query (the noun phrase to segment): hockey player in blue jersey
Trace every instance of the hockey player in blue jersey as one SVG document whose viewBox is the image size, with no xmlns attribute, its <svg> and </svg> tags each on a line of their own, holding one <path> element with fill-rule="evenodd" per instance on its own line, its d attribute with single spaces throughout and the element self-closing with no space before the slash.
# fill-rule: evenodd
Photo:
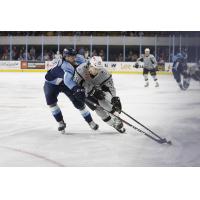
<svg viewBox="0 0 200 200">
<path fill-rule="evenodd" d="M 181 90 L 185 90 L 189 87 L 190 81 L 190 77 L 188 72 L 187 61 L 187 53 L 184 51 L 181 52 L 176 54 L 173 58 L 173 64 L 172 69 L 173 75 L 176 81 L 181 89 Z M 182 77 L 183 75 L 183 79 Z"/>
<path fill-rule="evenodd" d="M 46 99 L 47 104 L 50 108 L 52 114 L 58 123 L 58 131 L 65 132 L 66 125 L 64 121 L 62 113 L 57 103 L 58 99 L 57 98 L 59 94 L 59 93 L 63 92 L 70 99 L 74 106 L 74 107 L 78 109 L 85 120 L 93 130 L 97 130 L 98 126 L 93 120 L 90 113 L 86 108 L 85 103 L 85 93 L 84 88 L 81 87 L 77 85 L 75 81 L 72 80 L 74 74 L 75 68 L 75 61 L 76 51 L 73 49 L 68 49 L 70 50 L 65 49 L 63 53 L 63 59 L 58 60 L 57 64 L 52 68 L 48 71 L 45 77 L 44 91 Z"/>
</svg>

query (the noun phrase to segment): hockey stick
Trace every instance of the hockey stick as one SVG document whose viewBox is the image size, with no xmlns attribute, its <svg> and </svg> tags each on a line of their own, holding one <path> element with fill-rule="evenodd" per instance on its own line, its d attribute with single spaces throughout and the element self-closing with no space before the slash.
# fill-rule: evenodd
<svg viewBox="0 0 200 200">
<path fill-rule="evenodd" d="M 125 120 L 118 116 L 113 113 L 112 113 L 109 111 L 98 105 L 87 99 L 86 98 L 86 102 L 94 106 L 94 107 L 102 109 L 107 112 L 114 116 L 130 127 L 136 130 L 141 133 L 142 133 L 149 138 L 155 141 L 160 144 L 166 143 L 169 144 L 167 140 L 164 138 L 159 137 L 159 139 L 156 138 L 145 132 L 131 124 Z"/>
<path fill-rule="evenodd" d="M 128 117 L 137 123 L 150 132 L 155 136 L 159 138 L 159 139 L 164 141 L 169 144 L 173 144 L 171 143 L 173 142 L 166 140 L 166 138 L 163 138 L 158 135 L 150 129 L 148 128 L 144 125 L 135 119 L 124 111 L 122 110 L 121 112 Z"/>
<path fill-rule="evenodd" d="M 141 123 L 131 116 L 125 112 L 126 111 L 121 110 L 122 113 L 134 121 L 147 130 L 152 134 L 158 138 L 159 138 L 159 140 L 163 141 L 163 143 L 171 144 L 173 143 L 165 138 L 163 138 L 151 130 Z M 110 102 L 109 101 L 105 99 L 108 103 L 112 103 Z"/>
</svg>

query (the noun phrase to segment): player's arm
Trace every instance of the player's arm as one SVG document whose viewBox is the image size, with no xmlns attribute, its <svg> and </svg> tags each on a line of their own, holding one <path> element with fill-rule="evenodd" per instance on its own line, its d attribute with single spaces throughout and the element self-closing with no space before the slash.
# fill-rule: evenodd
<svg viewBox="0 0 200 200">
<path fill-rule="evenodd" d="M 63 69 L 64 73 L 64 84 L 70 89 L 71 89 L 78 84 L 73 80 L 74 70 L 73 66 L 68 63 L 63 63 L 61 67 Z"/>
<path fill-rule="evenodd" d="M 142 54 L 142 56 L 138 58 L 136 62 L 143 62 L 144 60 L 144 56 Z"/>
<path fill-rule="evenodd" d="M 103 84 L 101 88 L 102 88 L 103 91 L 108 92 L 114 97 L 115 95 L 116 97 L 116 89 L 114 85 L 114 83 L 111 75 L 109 79 L 110 80 L 108 80 Z"/>
<path fill-rule="evenodd" d="M 151 59 L 152 65 L 153 63 L 153 65 L 155 69 L 157 65 L 157 61 L 156 58 L 152 55 L 150 59 Z"/>
<path fill-rule="evenodd" d="M 77 84 L 73 79 L 73 74 L 70 72 L 65 72 L 64 75 L 64 84 L 70 89 L 74 88 Z"/>
<path fill-rule="evenodd" d="M 85 82 L 85 80 L 83 76 L 84 76 L 86 69 L 86 64 L 84 63 L 80 65 L 76 68 L 73 79 L 77 84 L 82 86 L 83 82 Z"/>
<path fill-rule="evenodd" d="M 83 88 L 76 83 L 73 79 L 74 73 L 74 69 L 73 67 L 69 65 L 64 65 L 66 66 L 62 66 L 62 68 L 64 71 L 64 83 L 72 92 L 76 99 L 81 100 L 79 101 L 84 101 L 85 99 L 85 92 L 84 88 Z"/>
<path fill-rule="evenodd" d="M 103 87 L 102 85 L 102 90 L 105 91 L 111 92 L 110 93 L 112 96 L 111 103 L 113 106 L 113 111 L 117 111 L 117 112 L 121 113 L 122 107 L 120 99 L 117 95 L 116 97 L 116 89 L 114 85 L 114 83 L 112 77 L 110 77 L 110 79 L 104 83 Z"/>
<path fill-rule="evenodd" d="M 135 64 L 135 67 L 138 68 L 139 66 L 139 62 L 143 62 L 144 61 L 143 56 L 142 56 L 138 58 Z"/>
<path fill-rule="evenodd" d="M 178 70 L 177 69 L 179 65 L 179 61 L 178 60 L 174 62 L 172 67 L 174 70 Z"/>
</svg>

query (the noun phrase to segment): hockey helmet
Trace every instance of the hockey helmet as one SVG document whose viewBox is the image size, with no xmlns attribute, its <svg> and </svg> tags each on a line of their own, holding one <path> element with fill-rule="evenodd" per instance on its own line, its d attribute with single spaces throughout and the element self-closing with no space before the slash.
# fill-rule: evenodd
<svg viewBox="0 0 200 200">
<path fill-rule="evenodd" d="M 63 57 L 70 56 L 76 56 L 77 53 L 75 49 L 71 48 L 67 49 L 64 49 L 63 53 Z"/>
<path fill-rule="evenodd" d="M 150 53 L 150 49 L 149 48 L 145 48 L 145 54 L 146 52 Z"/>
<path fill-rule="evenodd" d="M 90 59 L 89 63 L 90 61 L 90 65 L 98 69 L 102 68 L 103 66 L 103 62 L 101 57 L 99 56 L 94 56 Z"/>
</svg>

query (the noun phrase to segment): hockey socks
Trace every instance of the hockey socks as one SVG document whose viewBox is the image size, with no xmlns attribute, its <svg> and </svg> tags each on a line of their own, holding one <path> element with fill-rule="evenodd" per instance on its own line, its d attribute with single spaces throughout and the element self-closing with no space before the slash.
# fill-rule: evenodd
<svg viewBox="0 0 200 200">
<path fill-rule="evenodd" d="M 61 111 L 58 105 L 57 105 L 50 107 L 52 114 L 58 123 L 59 122 L 63 121 L 63 116 Z"/>
<path fill-rule="evenodd" d="M 84 109 L 80 110 L 81 115 L 82 115 L 86 122 L 91 123 L 89 122 L 93 121 L 92 117 L 90 113 L 86 108 L 86 106 Z"/>
</svg>

